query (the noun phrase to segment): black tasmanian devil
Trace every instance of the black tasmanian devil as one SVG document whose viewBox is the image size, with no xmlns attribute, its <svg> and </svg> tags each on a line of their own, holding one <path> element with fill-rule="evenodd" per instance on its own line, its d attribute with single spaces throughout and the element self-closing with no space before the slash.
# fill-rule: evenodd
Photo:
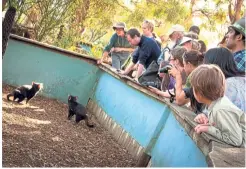
<svg viewBox="0 0 246 169">
<path fill-rule="evenodd" d="M 22 102 L 26 97 L 26 104 L 27 104 L 29 100 L 33 98 L 43 87 L 43 84 L 42 83 L 32 82 L 32 85 L 24 85 L 17 88 L 12 92 L 7 95 L 7 100 L 10 101 L 10 98 L 9 97 L 13 96 L 13 100 L 14 102 L 17 98 L 18 99 L 17 101 L 18 103 Z"/>
<path fill-rule="evenodd" d="M 68 107 L 69 105 L 68 113 L 68 117 L 69 121 L 75 114 L 75 119 L 76 123 L 77 123 L 82 120 L 85 120 L 87 126 L 92 128 L 93 127 L 95 126 L 93 124 L 89 124 L 89 121 L 86 108 L 81 104 L 77 102 L 78 97 L 76 96 L 69 95 L 68 98 Z"/>
</svg>

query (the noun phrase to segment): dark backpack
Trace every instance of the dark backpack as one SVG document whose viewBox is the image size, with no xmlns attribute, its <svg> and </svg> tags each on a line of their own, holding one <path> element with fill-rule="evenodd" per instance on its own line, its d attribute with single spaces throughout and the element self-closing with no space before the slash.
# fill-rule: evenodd
<svg viewBox="0 0 246 169">
<path fill-rule="evenodd" d="M 161 89 L 161 80 L 158 74 L 159 66 L 156 61 L 152 61 L 150 65 L 149 65 L 147 69 L 138 79 L 139 83 L 144 86 L 151 86 L 159 89 L 160 91 Z"/>
</svg>

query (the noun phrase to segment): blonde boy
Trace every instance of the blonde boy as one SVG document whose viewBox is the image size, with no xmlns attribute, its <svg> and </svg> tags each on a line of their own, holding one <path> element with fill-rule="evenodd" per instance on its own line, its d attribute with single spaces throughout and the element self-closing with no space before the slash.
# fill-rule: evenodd
<svg viewBox="0 0 246 169">
<path fill-rule="evenodd" d="M 201 65 L 192 72 L 191 77 L 191 84 L 193 88 L 194 96 L 198 102 L 203 103 L 207 106 L 208 113 L 208 117 L 204 114 L 197 115 L 194 121 L 200 124 L 195 127 L 195 131 L 198 133 L 205 132 L 228 144 L 235 146 L 241 147 L 245 147 L 245 113 L 238 108 L 224 95 L 225 87 L 225 77 L 220 68 L 214 65 Z"/>
</svg>

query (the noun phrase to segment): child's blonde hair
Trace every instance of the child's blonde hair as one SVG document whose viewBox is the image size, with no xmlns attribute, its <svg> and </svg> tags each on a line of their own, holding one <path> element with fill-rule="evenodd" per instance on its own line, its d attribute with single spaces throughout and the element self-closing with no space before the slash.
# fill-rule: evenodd
<svg viewBox="0 0 246 169">
<path fill-rule="evenodd" d="M 218 99 L 219 98 L 224 96 L 225 88 L 225 77 L 223 73 L 219 67 L 215 65 L 211 64 L 212 65 L 201 65 L 196 68 L 191 74 L 191 84 L 195 92 L 200 94 L 201 96 L 213 101 Z"/>
</svg>

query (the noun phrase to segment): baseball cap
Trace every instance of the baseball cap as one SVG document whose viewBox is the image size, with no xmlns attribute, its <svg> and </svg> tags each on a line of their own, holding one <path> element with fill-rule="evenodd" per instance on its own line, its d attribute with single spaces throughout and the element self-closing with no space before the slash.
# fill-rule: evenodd
<svg viewBox="0 0 246 169">
<path fill-rule="evenodd" d="M 183 37 L 179 45 L 182 45 L 187 42 L 193 40 L 192 38 L 188 37 Z"/>
<path fill-rule="evenodd" d="M 170 37 L 170 35 L 171 35 L 175 32 L 184 32 L 185 29 L 184 28 L 182 25 L 176 24 L 175 26 L 174 24 L 168 32 L 168 36 Z"/>
</svg>

